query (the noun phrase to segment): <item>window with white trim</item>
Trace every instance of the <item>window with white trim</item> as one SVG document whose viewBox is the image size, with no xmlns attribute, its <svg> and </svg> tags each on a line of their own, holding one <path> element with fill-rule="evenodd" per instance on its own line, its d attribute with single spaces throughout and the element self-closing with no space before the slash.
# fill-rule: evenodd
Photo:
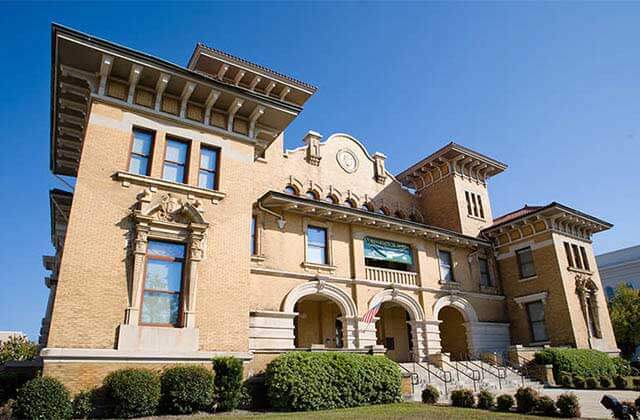
<svg viewBox="0 0 640 420">
<path fill-rule="evenodd" d="M 439 263 L 440 269 L 440 273 L 441 281 L 447 283 L 455 282 L 453 271 L 453 267 L 452 252 L 445 250 L 438 250 Z"/>
<path fill-rule="evenodd" d="M 549 340 L 548 336 L 545 318 L 544 305 L 543 301 L 538 301 L 526 303 L 526 308 L 533 342 L 544 342 Z"/>
<path fill-rule="evenodd" d="M 307 240 L 306 261 L 310 263 L 326 265 L 328 263 L 327 240 L 327 228 L 308 225 L 307 228 Z"/>
</svg>

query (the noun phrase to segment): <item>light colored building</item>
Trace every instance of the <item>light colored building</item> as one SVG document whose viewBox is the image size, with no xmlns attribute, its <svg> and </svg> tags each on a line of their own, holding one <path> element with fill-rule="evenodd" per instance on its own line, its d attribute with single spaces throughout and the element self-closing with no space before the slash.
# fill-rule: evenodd
<svg viewBox="0 0 640 420">
<path fill-rule="evenodd" d="M 605 292 L 608 298 L 612 297 L 617 286 L 621 284 L 627 285 L 635 289 L 640 289 L 640 245 L 639 245 L 606 253 L 596 256 L 599 272 Z"/>
<path fill-rule="evenodd" d="M 53 29 L 51 171 L 76 178 L 74 193 L 55 190 L 50 193 L 54 255 L 45 258 L 51 295 L 42 328 L 44 374 L 60 377 L 74 391 L 98 384 L 106 373 L 123 366 L 159 366 L 176 363 L 207 363 L 214 355 L 233 355 L 246 361 L 246 373 L 260 371 L 275 355 L 295 349 L 385 353 L 395 361 L 436 360 L 443 353 L 459 359 L 487 352 L 504 352 L 514 343 L 530 348 L 546 344 L 617 351 L 591 244 L 592 234 L 612 227 L 608 223 L 555 202 L 543 207 L 527 207 L 494 220 L 487 183 L 507 168 L 505 164 L 452 142 L 395 176 L 385 170 L 386 155 L 369 152 L 362 142 L 347 134 L 321 135 L 310 130 L 297 149 L 284 151 L 284 131 L 316 90 L 313 86 L 211 48 L 198 44 L 186 68 L 56 25 Z M 362 317 L 375 314 L 370 324 Z"/>
<path fill-rule="evenodd" d="M 15 336 L 22 337 L 26 337 L 26 336 L 23 332 L 17 331 L 0 331 L 0 346 L 4 342 Z"/>
</svg>

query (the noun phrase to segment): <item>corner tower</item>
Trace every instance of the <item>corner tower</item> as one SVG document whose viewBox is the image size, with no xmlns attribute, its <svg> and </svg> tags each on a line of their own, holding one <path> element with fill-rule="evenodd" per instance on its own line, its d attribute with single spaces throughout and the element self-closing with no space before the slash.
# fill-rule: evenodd
<svg viewBox="0 0 640 420">
<path fill-rule="evenodd" d="M 399 174 L 397 178 L 404 186 L 415 189 L 426 223 L 476 237 L 480 231 L 493 223 L 492 213 L 487 186 L 487 179 L 505 170 L 507 165 L 452 142 Z"/>
</svg>

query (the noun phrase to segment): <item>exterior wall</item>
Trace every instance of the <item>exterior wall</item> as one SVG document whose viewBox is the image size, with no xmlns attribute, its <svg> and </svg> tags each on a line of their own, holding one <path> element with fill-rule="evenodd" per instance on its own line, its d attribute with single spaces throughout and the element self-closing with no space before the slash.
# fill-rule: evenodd
<svg viewBox="0 0 640 420">
<path fill-rule="evenodd" d="M 621 284 L 629 285 L 635 289 L 640 289 L 640 246 L 635 246 L 629 248 L 621 249 L 596 256 L 597 263 L 604 290 L 606 295 L 612 295 L 616 287 Z"/>
<path fill-rule="evenodd" d="M 425 223 L 459 232 L 463 231 L 460 216 L 460 212 L 458 200 L 456 196 L 456 190 L 454 177 L 448 176 L 430 186 L 421 192 L 419 197 L 421 208 L 424 214 L 425 219 Z"/>
<path fill-rule="evenodd" d="M 459 176 L 454 176 L 455 194 L 457 202 L 457 206 L 460 220 L 461 232 L 471 236 L 477 236 L 481 230 L 487 227 L 493 223 L 493 217 L 487 185 L 466 179 Z M 466 202 L 465 191 L 478 195 L 481 199 L 484 218 L 472 216 L 468 214 Z"/>
</svg>

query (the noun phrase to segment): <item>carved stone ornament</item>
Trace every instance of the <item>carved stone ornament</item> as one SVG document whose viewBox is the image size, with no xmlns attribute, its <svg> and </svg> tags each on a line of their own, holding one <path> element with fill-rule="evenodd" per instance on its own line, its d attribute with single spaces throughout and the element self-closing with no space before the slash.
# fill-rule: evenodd
<svg viewBox="0 0 640 420">
<path fill-rule="evenodd" d="M 187 200 L 178 198 L 170 193 L 163 194 L 153 198 L 151 192 L 147 189 L 139 196 L 138 203 L 138 209 L 134 212 L 139 215 L 150 217 L 156 221 L 186 224 L 194 223 L 206 225 L 206 221 L 202 217 L 202 203 L 198 200 Z"/>
<path fill-rule="evenodd" d="M 353 173 L 357 170 L 359 166 L 359 162 L 355 154 L 349 149 L 340 149 L 336 155 L 336 159 L 339 165 L 345 172 L 349 173 Z"/>
</svg>

